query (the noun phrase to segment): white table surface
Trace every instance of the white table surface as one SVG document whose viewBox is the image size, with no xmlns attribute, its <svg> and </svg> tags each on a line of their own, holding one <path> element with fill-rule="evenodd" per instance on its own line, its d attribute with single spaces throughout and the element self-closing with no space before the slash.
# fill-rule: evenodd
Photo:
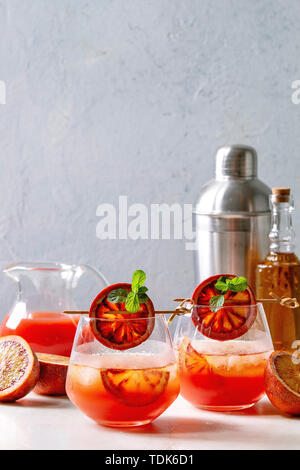
<svg viewBox="0 0 300 470">
<path fill-rule="evenodd" d="M 265 398 L 251 409 L 237 413 L 221 413 L 202 411 L 194 408 L 179 397 L 167 411 L 153 423 L 141 428 L 121 429 L 106 428 L 98 425 L 84 415 L 66 398 L 53 398 L 38 396 L 33 393 L 13 404 L 0 404 L 0 449 L 134 449 L 138 450 L 169 449 L 175 450 L 194 449 L 300 449 L 300 418 L 294 418 L 281 415 Z"/>
</svg>

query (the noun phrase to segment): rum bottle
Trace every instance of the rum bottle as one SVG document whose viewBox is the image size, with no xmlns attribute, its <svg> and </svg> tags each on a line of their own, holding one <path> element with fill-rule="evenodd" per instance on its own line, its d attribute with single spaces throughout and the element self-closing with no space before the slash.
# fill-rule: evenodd
<svg viewBox="0 0 300 470">
<path fill-rule="evenodd" d="M 270 243 L 269 252 L 262 263 L 257 265 L 256 276 L 257 298 L 270 298 L 270 292 L 273 292 L 279 296 L 283 296 L 295 298 L 300 302 L 300 261 L 294 252 L 295 246 L 295 235 L 292 224 L 292 212 L 294 208 L 293 200 L 290 193 L 290 188 L 273 188 L 270 198 L 272 213 L 272 227 L 269 236 Z M 282 306 L 278 303 L 265 303 L 264 306 L 275 350 L 281 349 L 292 350 L 294 341 L 300 338 L 300 308 L 292 309 Z"/>
</svg>

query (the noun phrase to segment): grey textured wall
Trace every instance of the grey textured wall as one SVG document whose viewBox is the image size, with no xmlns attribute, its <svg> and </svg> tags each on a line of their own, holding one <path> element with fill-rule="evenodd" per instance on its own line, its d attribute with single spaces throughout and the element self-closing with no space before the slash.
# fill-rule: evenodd
<svg viewBox="0 0 300 470">
<path fill-rule="evenodd" d="M 212 177 L 215 149 L 225 143 L 241 143 L 253 145 L 259 153 L 259 176 L 270 185 L 291 185 L 298 204 L 295 225 L 300 241 L 300 196 L 299 175 L 300 134 L 299 129 L 300 107 L 291 102 L 291 82 L 300 78 L 300 2 L 296 0 L 127 0 L 0 0 L 0 78 L 7 84 L 7 104 L 0 106 L 1 209 L 0 216 L 0 250 L 1 266 L 15 260 L 62 260 L 68 262 L 87 262 L 102 270 L 111 281 L 128 280 L 136 267 L 143 268 L 149 273 L 148 283 L 157 306 L 166 307 L 174 295 L 189 295 L 193 286 L 193 268 L 192 253 L 186 252 L 182 241 L 101 241 L 96 238 L 96 206 L 102 202 L 116 203 L 120 194 L 128 195 L 129 203 L 194 202 L 202 184 Z M 13 285 L 2 276 L 0 280 L 1 316 L 5 313 L 14 295 Z"/>
</svg>

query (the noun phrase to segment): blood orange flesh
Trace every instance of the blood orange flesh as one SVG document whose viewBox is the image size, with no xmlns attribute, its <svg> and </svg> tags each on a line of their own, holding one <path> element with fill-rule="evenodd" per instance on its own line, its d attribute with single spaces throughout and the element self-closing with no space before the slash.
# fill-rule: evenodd
<svg viewBox="0 0 300 470">
<path fill-rule="evenodd" d="M 28 343 L 22 338 L 18 336 L 13 335 L 9 336 L 0 337 L 0 402 L 9 402 L 17 400 L 28 394 L 34 388 L 39 376 L 39 363 L 35 354 Z"/>
<path fill-rule="evenodd" d="M 205 358 L 205 356 L 199 353 L 193 348 L 189 339 L 185 337 L 179 349 L 179 364 L 181 368 L 185 368 L 190 374 L 207 374 L 211 373 L 211 368 L 209 364 Z"/>
<path fill-rule="evenodd" d="M 168 383 L 170 372 L 162 369 L 146 369 L 142 370 L 126 369 L 106 369 L 101 372 L 102 381 L 107 391 L 114 395 L 119 401 L 128 406 L 146 406 L 157 400 L 163 393 Z"/>
<path fill-rule="evenodd" d="M 155 314 L 154 307 L 150 299 L 145 303 L 141 304 L 138 312 L 134 313 L 127 312 L 125 308 L 125 303 L 113 303 L 108 301 L 107 297 L 112 290 L 123 289 L 129 292 L 131 291 L 131 284 L 116 284 L 107 287 L 101 292 L 98 295 L 93 302 L 90 309 L 89 315 L 91 319 L 91 328 L 96 339 L 104 345 L 112 349 L 123 350 L 135 347 L 147 339 L 153 330 L 155 321 L 154 316 Z"/>
<path fill-rule="evenodd" d="M 255 296 L 249 285 L 244 292 L 237 292 L 229 291 L 224 294 L 225 300 L 224 306 L 216 311 L 212 310 L 209 304 L 210 299 L 221 294 L 216 288 L 215 285 L 218 279 L 223 276 L 227 278 L 233 279 L 235 275 L 220 274 L 209 278 L 196 287 L 192 297 L 195 305 L 192 315 L 192 319 L 195 325 L 200 332 L 207 337 L 221 341 L 230 340 L 240 337 L 248 331 L 254 322 L 256 317 L 257 312 L 255 307 L 256 301 Z"/>
</svg>

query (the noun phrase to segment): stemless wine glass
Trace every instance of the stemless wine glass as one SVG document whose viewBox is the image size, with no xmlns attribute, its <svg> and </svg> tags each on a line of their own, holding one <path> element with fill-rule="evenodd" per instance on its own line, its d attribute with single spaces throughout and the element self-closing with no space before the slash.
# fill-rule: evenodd
<svg viewBox="0 0 300 470">
<path fill-rule="evenodd" d="M 109 322 L 111 327 L 114 320 L 90 318 L 86 316 L 82 316 L 78 325 L 70 360 L 67 377 L 66 390 L 71 401 L 83 412 L 99 424 L 116 427 L 138 426 L 146 424 L 154 420 L 170 406 L 179 394 L 179 381 L 177 363 L 171 340 L 165 319 L 161 314 L 154 317 L 130 319 L 130 314 L 121 322 L 135 322 L 135 328 L 138 329 L 138 322 L 149 322 L 149 327 L 152 331 L 149 337 L 143 342 L 134 347 L 124 350 L 112 349 L 103 345 L 94 335 L 95 328 L 105 329 Z M 103 322 L 96 325 L 92 322 Z"/>
<path fill-rule="evenodd" d="M 264 395 L 264 382 L 263 378 L 266 361 L 273 349 L 271 338 L 262 303 L 253 305 L 240 305 L 234 306 L 235 312 L 243 317 L 252 317 L 252 313 L 256 315 L 255 321 L 245 334 L 235 339 L 223 341 L 215 340 L 203 335 L 195 326 L 190 315 L 182 316 L 178 320 L 174 341 L 178 354 L 180 382 L 180 392 L 185 399 L 198 408 L 215 411 L 233 411 L 251 407 Z M 224 313 L 229 312 L 232 307 L 223 306 Z M 200 305 L 194 308 L 202 308 Z M 208 309 L 206 304 L 203 308 Z"/>
</svg>

